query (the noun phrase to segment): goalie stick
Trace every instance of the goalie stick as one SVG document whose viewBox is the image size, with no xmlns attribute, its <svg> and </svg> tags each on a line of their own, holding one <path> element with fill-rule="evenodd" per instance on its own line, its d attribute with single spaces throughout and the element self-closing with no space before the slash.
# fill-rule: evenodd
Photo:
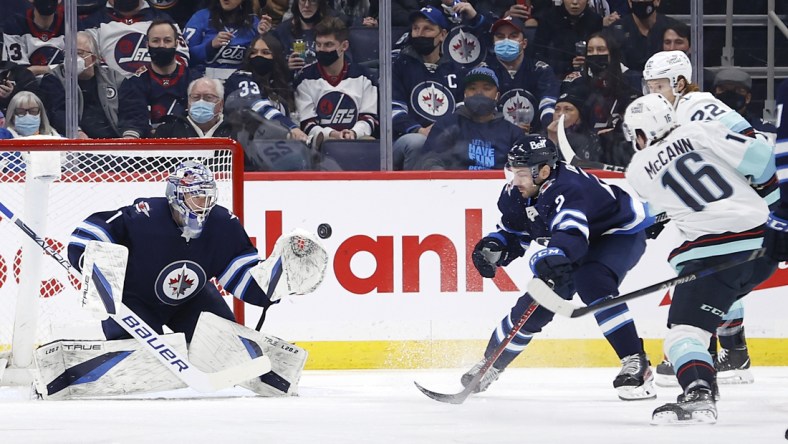
<svg viewBox="0 0 788 444">
<path fill-rule="evenodd" d="M 454 394 L 444 394 L 435 392 L 427 389 L 414 381 L 414 383 L 419 390 L 427 396 L 436 401 L 453 404 L 462 404 L 478 386 L 484 376 L 503 352 L 506 347 L 539 306 L 538 302 L 532 302 L 495 350 L 476 375 L 461 392 Z"/>
<path fill-rule="evenodd" d="M 583 168 L 605 170 L 603 171 L 623 172 L 627 171 L 625 167 L 607 164 L 599 162 L 581 159 L 577 157 L 567 138 L 564 126 L 564 120 L 565 116 L 562 114 L 559 119 L 557 132 L 558 140 L 558 147 L 565 161 L 571 165 Z"/>
<path fill-rule="evenodd" d="M 762 248 L 751 252 L 744 260 L 727 262 L 701 270 L 697 272 L 669 279 L 626 294 L 608 297 L 588 306 L 577 306 L 559 296 L 543 281 L 537 278 L 532 279 L 528 286 L 528 293 L 540 304 L 548 310 L 566 317 L 575 318 L 655 292 L 666 289 L 705 277 L 743 263 L 755 260 L 763 256 L 766 250 Z"/>
<path fill-rule="evenodd" d="M 113 307 L 113 298 L 110 286 L 103 281 L 100 270 L 94 266 L 91 281 L 97 284 L 97 288 L 102 297 L 110 317 L 130 335 L 141 344 L 144 349 L 154 356 L 178 378 L 190 387 L 200 392 L 212 392 L 231 387 L 242 382 L 258 377 L 271 371 L 270 359 L 266 356 L 257 357 L 243 364 L 212 373 L 202 371 L 193 365 L 186 356 L 182 356 L 172 347 L 168 347 L 159 334 L 123 303 L 119 302 Z M 77 270 L 44 240 L 4 205 L 0 201 L 0 213 L 17 226 L 51 257 L 70 273 L 78 275 Z"/>
</svg>

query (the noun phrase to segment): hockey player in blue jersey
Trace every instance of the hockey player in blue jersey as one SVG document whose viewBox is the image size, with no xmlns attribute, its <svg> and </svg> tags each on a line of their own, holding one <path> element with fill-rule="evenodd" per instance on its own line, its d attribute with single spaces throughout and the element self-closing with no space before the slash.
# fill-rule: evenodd
<svg viewBox="0 0 788 444">
<path fill-rule="evenodd" d="M 160 333 L 165 325 L 177 332 L 183 332 L 190 342 L 200 313 L 206 311 L 234 321 L 233 313 L 210 280 L 214 278 L 237 298 L 258 306 L 267 307 L 275 303 L 250 275 L 250 270 L 260 262 L 257 252 L 237 217 L 224 207 L 216 205 L 217 189 L 212 172 L 200 163 L 192 161 L 179 165 L 167 180 L 166 197 L 139 198 L 131 205 L 116 210 L 96 213 L 90 216 L 74 230 L 68 246 L 68 259 L 77 270 L 81 268 L 81 257 L 89 240 L 117 243 L 129 248 L 129 256 L 122 302 Z M 130 336 L 110 318 L 101 323 L 107 339 L 117 339 Z"/>
<path fill-rule="evenodd" d="M 548 239 L 547 247 L 533 255 L 530 262 L 534 275 L 551 284 L 561 297 L 571 299 L 576 291 L 584 303 L 591 304 L 608 296 L 618 294 L 619 285 L 629 271 L 638 263 L 646 248 L 646 235 L 643 230 L 654 220 L 646 214 L 645 207 L 622 189 L 606 183 L 578 168 L 559 161 L 559 156 L 554 143 L 539 135 L 524 135 L 514 145 L 508 154 L 507 175 L 512 180 L 503 187 L 497 205 L 502 214 L 498 229 L 479 241 L 472 254 L 474 266 L 484 278 L 494 278 L 498 266 L 505 266 L 524 254 L 531 240 Z M 622 369 L 612 382 L 621 400 L 634 400 L 654 398 L 653 376 L 644 348 L 626 304 L 622 304 L 597 312 L 595 317 L 605 337 L 621 360 Z M 481 380 L 477 391 L 484 391 L 523 350 L 536 334 L 553 319 L 555 314 L 538 305 L 527 292 L 518 299 L 511 311 L 494 330 L 485 351 L 485 358 L 460 378 L 466 386 L 479 371 L 513 326 L 526 312 L 530 314 L 521 329 Z"/>
<path fill-rule="evenodd" d="M 252 0 L 236 0 L 228 1 L 212 0 L 207 8 L 197 11 L 186 24 L 183 34 L 189 47 L 190 57 L 190 65 L 193 71 L 192 75 L 197 78 L 203 75 L 221 80 L 225 80 L 241 66 L 246 50 L 258 33 L 259 20 L 254 14 Z"/>
<path fill-rule="evenodd" d="M 780 189 L 780 202 L 771 208 L 772 210 L 767 221 L 767 229 L 765 233 L 764 245 L 766 249 L 766 253 L 775 260 L 788 261 L 788 108 L 788 80 L 784 80 L 779 86 L 776 96 L 777 122 L 777 141 L 775 153 L 776 170 Z"/>
</svg>

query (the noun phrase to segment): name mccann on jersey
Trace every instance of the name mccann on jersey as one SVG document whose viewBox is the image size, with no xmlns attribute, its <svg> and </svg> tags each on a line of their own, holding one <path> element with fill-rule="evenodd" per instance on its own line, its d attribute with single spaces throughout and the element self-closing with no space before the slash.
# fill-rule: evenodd
<svg viewBox="0 0 788 444">
<path fill-rule="evenodd" d="M 663 167 L 668 165 L 672 160 L 681 155 L 695 150 L 688 138 L 675 140 L 671 145 L 666 145 L 656 153 L 656 158 L 648 162 L 644 169 L 648 173 L 649 179 L 652 179 Z"/>
</svg>

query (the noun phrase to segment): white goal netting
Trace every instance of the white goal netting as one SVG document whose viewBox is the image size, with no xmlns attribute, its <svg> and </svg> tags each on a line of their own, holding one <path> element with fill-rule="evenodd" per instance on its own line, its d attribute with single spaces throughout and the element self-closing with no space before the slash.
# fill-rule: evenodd
<svg viewBox="0 0 788 444">
<path fill-rule="evenodd" d="M 113 210 L 132 203 L 137 197 L 164 197 L 166 178 L 176 165 L 186 160 L 200 160 L 214 172 L 218 187 L 218 203 L 238 213 L 242 203 L 243 157 L 240 146 L 227 139 L 193 139 L 186 141 L 130 141 L 16 140 L 8 144 L 0 143 L 0 201 L 11 211 L 65 257 L 69 236 L 76 225 L 93 212 Z M 40 247 L 34 245 L 26 252 L 29 237 L 6 219 L 0 223 L 0 358 L 9 358 L 17 367 L 28 367 L 33 347 L 53 340 L 60 326 L 88 321 L 92 318 L 79 307 L 79 282 L 52 258 L 46 257 Z M 37 171 L 36 165 L 46 164 L 42 157 L 59 163 L 59 177 Z M 20 345 L 31 350 L 16 350 Z"/>
</svg>

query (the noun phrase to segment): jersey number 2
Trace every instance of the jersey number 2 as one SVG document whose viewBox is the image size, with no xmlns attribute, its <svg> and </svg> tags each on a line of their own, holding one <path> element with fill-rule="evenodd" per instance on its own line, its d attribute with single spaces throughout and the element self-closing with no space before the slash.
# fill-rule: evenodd
<svg viewBox="0 0 788 444">
<path fill-rule="evenodd" d="M 696 211 L 703 210 L 706 204 L 730 197 L 733 193 L 733 188 L 712 165 L 706 164 L 695 171 L 690 169 L 688 162 L 703 163 L 703 158 L 697 153 L 689 153 L 676 161 L 676 171 L 679 177 L 675 177 L 668 171 L 661 180 L 663 186 L 670 189 L 684 204 Z M 699 197 L 700 201 L 691 195 L 688 189 L 694 191 L 695 195 Z M 711 190 L 708 185 L 713 185 L 716 190 Z"/>
</svg>

